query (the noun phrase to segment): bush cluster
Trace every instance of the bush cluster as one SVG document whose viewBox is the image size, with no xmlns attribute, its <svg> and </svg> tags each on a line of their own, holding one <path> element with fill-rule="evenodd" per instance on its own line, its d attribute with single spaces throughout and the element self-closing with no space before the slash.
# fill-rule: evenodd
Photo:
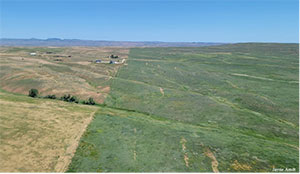
<svg viewBox="0 0 300 174">
<path fill-rule="evenodd" d="M 67 94 L 63 95 L 63 96 L 59 98 L 60 100 L 68 102 L 80 103 L 88 105 L 94 105 L 96 104 L 93 98 L 91 96 L 88 100 L 84 100 L 80 102 L 78 98 L 75 96 L 73 96 L 69 94 L 65 95 Z M 38 97 L 38 90 L 36 89 L 30 89 L 29 92 L 28 96 L 33 97 Z M 56 96 L 57 95 L 48 95 L 40 98 L 54 99 L 58 99 Z"/>
<path fill-rule="evenodd" d="M 86 102 L 85 100 L 81 103 L 85 104 L 90 105 L 95 105 L 95 103 L 93 99 L 93 98 L 90 97 Z"/>
<path fill-rule="evenodd" d="M 62 100 L 68 102 L 72 102 L 79 103 L 79 101 L 76 96 L 72 96 L 69 94 L 67 95 L 65 95 L 60 98 Z"/>
<path fill-rule="evenodd" d="M 56 95 L 48 95 L 43 98 L 53 99 L 56 99 Z"/>
</svg>

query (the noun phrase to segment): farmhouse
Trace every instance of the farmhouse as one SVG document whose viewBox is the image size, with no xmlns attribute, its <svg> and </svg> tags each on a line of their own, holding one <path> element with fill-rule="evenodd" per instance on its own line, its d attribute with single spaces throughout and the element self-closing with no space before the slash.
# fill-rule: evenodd
<svg viewBox="0 0 300 174">
<path fill-rule="evenodd" d="M 125 59 L 124 59 L 121 61 L 105 60 L 102 60 L 98 59 L 94 61 L 95 63 L 110 64 L 123 64 L 125 61 Z M 92 60 L 91 62 L 93 62 Z"/>
<path fill-rule="evenodd" d="M 121 62 L 117 61 L 119 62 L 113 62 L 116 64 L 123 64 L 125 62 L 125 58 L 124 60 L 123 58 Z"/>
<path fill-rule="evenodd" d="M 32 56 L 35 56 L 37 54 L 33 52 L 29 54 Z"/>
</svg>

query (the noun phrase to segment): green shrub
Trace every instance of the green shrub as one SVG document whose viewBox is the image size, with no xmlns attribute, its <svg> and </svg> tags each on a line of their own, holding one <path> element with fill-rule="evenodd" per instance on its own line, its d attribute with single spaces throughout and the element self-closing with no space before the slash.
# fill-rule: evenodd
<svg viewBox="0 0 300 174">
<path fill-rule="evenodd" d="M 60 99 L 64 101 L 69 102 L 79 103 L 79 101 L 77 97 L 76 96 L 72 96 L 69 94 L 62 96 Z"/>
<path fill-rule="evenodd" d="M 79 103 L 79 101 L 76 96 L 72 96 L 69 100 L 69 102 L 72 102 Z"/>
<path fill-rule="evenodd" d="M 108 57 L 113 58 L 118 58 L 118 56 L 116 55 L 111 55 Z"/>
<path fill-rule="evenodd" d="M 30 89 L 29 92 L 28 96 L 33 97 L 37 97 L 38 95 L 38 90 L 36 89 Z"/>
<path fill-rule="evenodd" d="M 69 101 L 71 97 L 71 96 L 72 95 L 68 94 L 63 96 L 62 95 L 61 100 L 68 102 L 69 102 Z"/>
<path fill-rule="evenodd" d="M 56 95 L 48 95 L 43 98 L 53 99 L 56 99 Z"/>
<path fill-rule="evenodd" d="M 89 104 L 91 105 L 95 105 L 95 103 L 93 99 L 93 98 L 90 97 L 88 100 Z"/>
<path fill-rule="evenodd" d="M 85 100 L 81 102 L 84 104 L 89 105 L 95 105 L 96 104 L 94 100 L 92 100 L 94 99 L 90 97 L 86 102 Z"/>
</svg>

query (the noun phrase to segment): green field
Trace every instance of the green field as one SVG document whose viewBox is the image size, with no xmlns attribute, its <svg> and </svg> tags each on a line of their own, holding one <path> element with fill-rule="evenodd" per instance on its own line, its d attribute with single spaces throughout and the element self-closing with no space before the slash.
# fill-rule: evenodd
<svg viewBox="0 0 300 174">
<path fill-rule="evenodd" d="M 109 95 L 104 101 L 106 105 L 100 107 L 95 116 L 81 140 L 68 171 L 73 172 L 215 172 L 271 172 L 277 169 L 294 169 L 299 172 L 299 107 L 299 82 L 298 77 L 299 71 L 298 44 L 264 44 L 251 43 L 247 44 L 230 44 L 226 45 L 195 48 L 131 48 L 126 66 L 122 66 L 114 78 L 109 81 L 110 91 Z"/>
</svg>

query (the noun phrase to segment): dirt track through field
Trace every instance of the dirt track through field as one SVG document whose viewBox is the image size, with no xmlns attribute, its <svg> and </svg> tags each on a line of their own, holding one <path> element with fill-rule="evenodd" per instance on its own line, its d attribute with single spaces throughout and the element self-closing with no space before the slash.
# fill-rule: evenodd
<svg viewBox="0 0 300 174">
<path fill-rule="evenodd" d="M 206 147 L 205 150 L 205 155 L 209 158 L 211 159 L 211 165 L 214 173 L 219 173 L 218 166 L 218 162 L 215 157 L 214 155 L 208 147 Z"/>
<path fill-rule="evenodd" d="M 133 158 L 135 161 L 137 156 L 136 147 L 136 138 L 134 141 L 134 149 L 133 154 Z M 136 128 L 134 128 L 134 134 L 136 134 Z"/>
<path fill-rule="evenodd" d="M 229 74 L 235 76 L 246 77 L 256 79 L 270 81 L 274 81 L 286 83 L 300 83 L 297 81 L 291 81 L 279 80 L 267 78 L 263 77 L 253 76 L 246 74 L 245 74 L 231 73 L 233 74 Z"/>
<path fill-rule="evenodd" d="M 186 167 L 189 167 L 189 159 L 186 151 L 186 147 L 185 144 L 187 141 L 183 136 L 180 142 L 182 146 L 182 150 L 184 153 L 184 159 Z"/>
</svg>

